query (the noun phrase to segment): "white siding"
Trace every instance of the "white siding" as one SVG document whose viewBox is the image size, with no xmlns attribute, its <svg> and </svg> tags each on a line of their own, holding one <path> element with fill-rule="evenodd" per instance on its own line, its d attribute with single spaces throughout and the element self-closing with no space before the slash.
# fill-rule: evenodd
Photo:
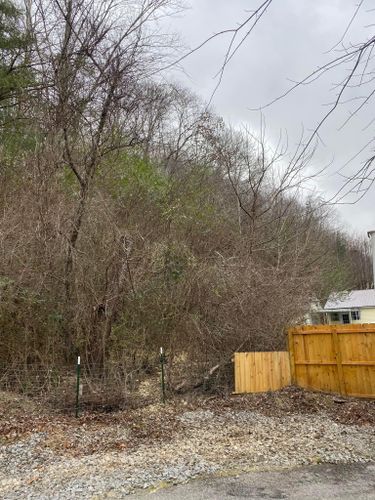
<svg viewBox="0 0 375 500">
<path fill-rule="evenodd" d="M 375 323 L 375 308 L 364 308 L 354 309 L 353 307 L 353 310 L 359 310 L 360 312 L 360 318 L 361 319 L 352 321 L 350 312 L 349 310 L 350 318 L 350 323 L 354 324 L 371 323 Z M 331 313 L 327 313 L 328 319 L 328 324 L 342 324 L 341 317 L 342 312 L 346 313 L 349 311 L 338 311 L 340 315 L 340 320 L 338 321 L 332 321 L 331 318 Z"/>
<path fill-rule="evenodd" d="M 375 308 L 364 308 L 360 310 L 360 320 L 358 321 L 353 321 L 353 323 L 375 323 Z"/>
</svg>

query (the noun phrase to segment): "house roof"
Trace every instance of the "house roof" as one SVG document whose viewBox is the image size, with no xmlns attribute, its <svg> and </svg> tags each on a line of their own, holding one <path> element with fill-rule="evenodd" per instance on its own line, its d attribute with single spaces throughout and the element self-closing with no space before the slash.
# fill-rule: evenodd
<svg viewBox="0 0 375 500">
<path fill-rule="evenodd" d="M 371 307 L 375 307 L 375 289 L 367 289 L 365 290 L 355 290 L 348 292 L 332 293 L 329 297 L 324 307 L 324 311 L 331 311 L 347 309 L 351 309 Z"/>
</svg>

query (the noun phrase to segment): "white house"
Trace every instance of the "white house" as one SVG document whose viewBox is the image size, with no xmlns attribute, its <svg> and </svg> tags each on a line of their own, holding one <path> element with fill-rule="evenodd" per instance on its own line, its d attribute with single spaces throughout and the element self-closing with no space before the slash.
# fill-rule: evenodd
<svg viewBox="0 0 375 500">
<path fill-rule="evenodd" d="M 325 321 L 329 324 L 375 323 L 375 289 L 366 289 L 364 290 L 356 290 L 348 292 L 335 293 L 331 294 L 323 310 L 325 317 Z M 373 278 L 375 283 L 375 231 L 369 231 L 368 234 L 372 248 L 373 268 Z"/>
<path fill-rule="evenodd" d="M 375 289 L 367 289 L 365 290 L 356 290 L 348 292 L 344 292 L 331 294 L 323 310 L 325 314 L 326 321 L 328 324 L 375 323 Z"/>
</svg>

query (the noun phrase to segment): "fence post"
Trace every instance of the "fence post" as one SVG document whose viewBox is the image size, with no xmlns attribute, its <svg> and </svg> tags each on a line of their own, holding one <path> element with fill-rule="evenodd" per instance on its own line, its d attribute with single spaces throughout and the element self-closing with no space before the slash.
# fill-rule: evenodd
<svg viewBox="0 0 375 500">
<path fill-rule="evenodd" d="M 160 349 L 160 354 L 161 374 L 161 399 L 164 405 L 165 401 L 165 376 L 164 372 L 165 356 L 164 351 L 162 346 Z"/>
<path fill-rule="evenodd" d="M 80 375 L 81 367 L 80 360 L 80 356 L 77 357 L 76 374 L 76 400 L 75 413 L 75 417 L 78 418 L 79 416 L 79 406 L 80 386 Z"/>
<path fill-rule="evenodd" d="M 289 328 L 288 331 L 289 356 L 290 364 L 291 381 L 294 386 L 296 384 L 295 363 L 294 341 L 294 335 L 295 329 Z"/>
</svg>

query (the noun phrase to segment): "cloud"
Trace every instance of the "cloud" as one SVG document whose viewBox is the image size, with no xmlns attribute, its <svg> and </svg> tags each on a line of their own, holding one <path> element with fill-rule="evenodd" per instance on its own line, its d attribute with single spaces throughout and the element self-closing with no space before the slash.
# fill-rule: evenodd
<svg viewBox="0 0 375 500">
<path fill-rule="evenodd" d="M 327 52 L 339 42 L 355 10 L 357 3 L 345 0 L 314 0 L 285 0 L 281 2 L 273 2 L 267 13 L 227 67 L 223 80 L 213 102 L 216 111 L 233 125 L 246 123 L 255 128 L 259 122 L 259 114 L 249 110 L 266 104 L 289 88 L 292 80 L 300 80 L 333 57 L 338 52 Z M 314 168 L 318 169 L 330 162 L 330 167 L 326 174 L 318 179 L 318 189 L 330 197 L 344 181 L 343 175 L 355 170 L 367 156 L 365 152 L 343 169 L 349 158 L 353 157 L 373 136 L 372 126 L 365 130 L 365 126 L 374 118 L 370 104 L 344 128 L 339 130 L 354 103 L 345 103 L 338 111 L 322 128 L 320 135 L 323 141 L 314 159 Z M 267 126 L 267 132 L 270 139 L 276 141 L 281 130 L 287 130 L 290 147 L 297 143 L 303 126 L 306 133 L 314 128 L 335 98 L 335 92 L 331 87 L 345 77 L 347 68 L 341 66 L 310 85 L 301 87 L 285 98 L 264 110 Z M 191 0 L 189 9 L 179 18 L 174 20 L 174 28 L 181 36 L 187 45 L 194 46 L 215 32 L 235 26 L 248 15 L 249 2 L 245 0 L 230 2 L 226 0 Z M 176 72 L 173 76 L 205 99 L 209 99 L 216 84 L 214 77 L 219 69 L 229 42 L 229 36 L 215 39 L 208 45 L 185 61 L 183 65 L 188 76 Z M 375 213 L 373 206 L 374 190 L 355 205 L 337 207 L 343 226 L 352 231 L 362 232 L 375 227 Z M 368 13 L 365 6 L 352 25 L 347 38 L 355 42 L 366 39 L 368 35 Z"/>
</svg>

